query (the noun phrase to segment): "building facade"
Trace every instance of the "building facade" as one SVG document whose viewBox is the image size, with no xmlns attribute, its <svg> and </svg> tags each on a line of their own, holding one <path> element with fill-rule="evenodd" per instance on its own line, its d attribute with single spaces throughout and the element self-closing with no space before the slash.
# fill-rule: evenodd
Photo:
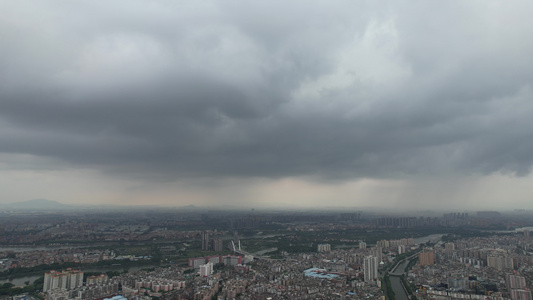
<svg viewBox="0 0 533 300">
<path fill-rule="evenodd" d="M 363 264 L 364 272 L 364 280 L 365 282 L 369 282 L 373 281 L 377 278 L 378 274 L 378 262 L 377 257 L 373 256 L 368 256 L 364 258 L 364 266 Z"/>
<path fill-rule="evenodd" d="M 43 292 L 46 292 L 55 289 L 70 290 L 83 285 L 83 277 L 84 273 L 78 270 L 73 270 L 69 268 L 69 269 L 60 272 L 52 270 L 52 271 L 45 273 L 44 278 L 43 288 Z"/>
</svg>

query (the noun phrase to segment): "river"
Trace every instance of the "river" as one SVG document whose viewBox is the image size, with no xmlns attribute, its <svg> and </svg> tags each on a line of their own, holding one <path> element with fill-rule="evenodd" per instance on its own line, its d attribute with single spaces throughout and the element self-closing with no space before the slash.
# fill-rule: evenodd
<svg viewBox="0 0 533 300">
<path fill-rule="evenodd" d="M 394 272 L 390 274 L 389 278 L 391 283 L 391 286 L 395 294 L 395 299 L 398 300 L 409 300 L 409 298 L 402 285 L 401 280 L 399 276 L 405 273 L 405 268 L 407 265 L 409 261 L 405 261 L 396 268 Z"/>
<path fill-rule="evenodd" d="M 113 266 L 105 266 L 97 267 L 99 266 L 81 268 L 79 269 L 85 272 L 102 272 L 102 273 L 110 271 L 117 271 L 121 272 L 125 270 L 129 272 L 133 272 L 138 271 L 142 269 L 146 269 L 155 267 L 160 266 L 157 264 L 146 264 L 142 265 L 137 265 L 139 266 L 131 265 L 127 265 L 121 266 L 123 265 Z M 16 286 L 21 286 L 21 287 L 25 286 L 27 281 L 31 284 L 40 277 L 44 275 L 45 271 L 44 271 L 39 275 L 29 275 L 21 277 L 17 277 L 10 279 L 4 279 L 0 280 L 0 284 L 8 283 L 12 283 Z"/>
<path fill-rule="evenodd" d="M 72 249 L 80 249 L 96 247 L 110 246 L 112 244 L 102 244 L 95 243 L 91 244 L 63 244 L 41 245 L 23 245 L 5 246 L 7 245 L 0 246 L 0 252 L 4 252 L 11 251 L 16 253 L 21 252 L 31 251 L 46 250 Z"/>
<path fill-rule="evenodd" d="M 258 251 L 254 253 L 253 254 L 253 255 L 258 256 L 262 256 L 267 253 L 276 251 L 279 249 L 275 247 L 272 248 L 269 248 Z"/>
<path fill-rule="evenodd" d="M 402 286 L 400 277 L 396 276 L 390 276 L 389 279 L 390 277 L 391 286 L 395 294 L 395 299 L 398 300 L 409 300 L 409 298 Z"/>
<path fill-rule="evenodd" d="M 512 230 L 482 230 L 485 232 L 505 233 L 515 233 L 522 232 L 525 230 L 527 230 L 533 232 L 533 227 L 529 226 L 525 227 L 522 227 L 516 228 Z"/>
<path fill-rule="evenodd" d="M 432 235 L 423 236 L 425 237 L 414 238 L 414 243 L 417 244 L 425 243 L 430 242 L 435 242 L 441 239 L 444 234 L 430 234 Z"/>
</svg>

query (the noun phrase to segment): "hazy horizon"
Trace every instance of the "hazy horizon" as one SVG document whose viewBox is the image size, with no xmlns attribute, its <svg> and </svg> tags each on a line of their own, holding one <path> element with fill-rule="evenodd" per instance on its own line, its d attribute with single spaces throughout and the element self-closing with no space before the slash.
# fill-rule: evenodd
<svg viewBox="0 0 533 300">
<path fill-rule="evenodd" d="M 492 210 L 533 209 L 533 100 L 532 18 L 533 2 L 467 1 L 443 1 L 436 3 L 400 1 L 294 1 L 243 2 L 127 1 L 102 2 L 65 0 L 56 2 L 0 0 L 0 191 L 0 205 L 40 198 L 78 205 L 138 205 L 278 208 L 369 207 L 397 210 L 407 207 L 417 210 Z"/>
<path fill-rule="evenodd" d="M 274 207 L 270 206 L 224 205 L 215 206 L 211 204 L 207 205 L 179 205 L 165 204 L 161 205 L 153 204 L 142 204 L 138 205 L 124 204 L 82 204 L 78 203 L 70 204 L 66 204 L 58 201 L 47 199 L 32 199 L 24 201 L 7 203 L 2 207 L 7 211 L 34 212 L 38 211 L 51 213 L 70 212 L 76 213 L 96 211 L 119 212 L 135 212 L 144 211 L 157 212 L 162 210 L 166 212 L 187 213 L 235 213 L 251 215 L 258 214 L 302 214 L 327 214 L 360 213 L 363 218 L 370 218 L 379 216 L 412 217 L 442 217 L 446 214 L 460 214 L 465 213 L 474 218 L 485 218 L 485 216 L 478 216 L 477 213 L 490 212 L 495 212 L 500 213 L 502 217 L 511 215 L 524 216 L 533 214 L 533 209 L 508 208 L 500 209 L 487 209 L 480 207 L 470 209 L 466 209 L 454 207 L 447 208 L 425 209 L 417 209 L 409 206 L 401 207 L 383 207 L 363 206 L 359 207 L 351 206 L 327 206 L 329 205 L 308 207 L 296 206 L 286 206 Z"/>
</svg>

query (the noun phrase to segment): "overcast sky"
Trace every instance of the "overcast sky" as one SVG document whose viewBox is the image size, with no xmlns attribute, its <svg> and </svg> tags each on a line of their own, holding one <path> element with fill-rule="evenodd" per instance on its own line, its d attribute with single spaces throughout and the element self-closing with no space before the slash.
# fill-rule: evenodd
<svg viewBox="0 0 533 300">
<path fill-rule="evenodd" d="M 533 2 L 529 1 L 244 1 L 26 1 L 0 0 L 0 204 L 42 197 L 70 204 L 129 204 L 306 207 L 339 206 L 354 207 L 401 207 L 463 209 L 533 208 L 533 37 Z"/>
</svg>

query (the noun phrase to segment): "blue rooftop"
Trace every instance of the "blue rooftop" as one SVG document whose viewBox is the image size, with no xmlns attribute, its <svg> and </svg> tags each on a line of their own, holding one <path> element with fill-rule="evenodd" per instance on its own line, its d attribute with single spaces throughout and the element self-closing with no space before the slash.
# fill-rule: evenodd
<svg viewBox="0 0 533 300">
<path fill-rule="evenodd" d="M 326 270 L 317 268 L 312 268 L 304 271 L 305 276 L 316 278 L 331 279 L 333 279 L 339 277 L 339 275 L 330 273 L 329 274 Z"/>
</svg>

